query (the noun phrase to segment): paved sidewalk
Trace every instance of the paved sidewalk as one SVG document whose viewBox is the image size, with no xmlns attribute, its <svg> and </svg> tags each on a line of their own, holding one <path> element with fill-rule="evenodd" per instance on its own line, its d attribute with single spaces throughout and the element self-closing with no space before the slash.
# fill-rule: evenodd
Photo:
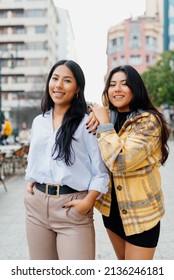
<svg viewBox="0 0 174 280">
<path fill-rule="evenodd" d="M 25 229 L 25 213 L 23 201 L 25 185 L 24 177 L 20 176 L 15 176 L 5 181 L 9 192 L 5 192 L 0 181 L 0 260 L 24 260 L 28 259 L 28 253 Z M 162 182 L 165 198 L 166 212 L 161 224 L 161 233 L 159 242 L 154 259 L 163 260 L 174 260 L 174 217 L 173 219 L 174 211 L 174 173 L 173 169 L 174 155 L 174 141 L 170 141 L 170 155 L 166 166 L 161 168 Z M 96 258 L 99 260 L 112 260 L 116 259 L 111 245 L 102 222 L 101 215 L 96 210 L 94 215 L 96 230 Z"/>
</svg>

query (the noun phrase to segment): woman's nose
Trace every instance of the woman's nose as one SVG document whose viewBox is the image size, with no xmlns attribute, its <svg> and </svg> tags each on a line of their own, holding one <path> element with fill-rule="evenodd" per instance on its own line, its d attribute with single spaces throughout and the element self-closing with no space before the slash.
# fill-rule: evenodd
<svg viewBox="0 0 174 280">
<path fill-rule="evenodd" d="M 57 80 L 59 81 L 56 81 L 55 86 L 57 88 L 62 88 L 63 86 L 63 84 L 61 80 Z"/>
<path fill-rule="evenodd" d="M 116 84 L 115 87 L 115 91 L 120 91 L 121 89 L 121 85 L 120 84 Z"/>
</svg>

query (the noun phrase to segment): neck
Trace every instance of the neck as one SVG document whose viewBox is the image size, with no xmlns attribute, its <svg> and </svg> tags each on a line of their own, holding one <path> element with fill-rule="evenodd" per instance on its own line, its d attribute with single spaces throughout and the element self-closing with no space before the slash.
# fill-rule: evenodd
<svg viewBox="0 0 174 280">
<path fill-rule="evenodd" d="M 53 116 L 53 129 L 56 130 L 62 125 L 63 118 L 65 113 L 66 113 L 66 110 L 57 108 L 58 107 L 55 107 L 52 114 Z"/>
<path fill-rule="evenodd" d="M 64 115 L 69 108 L 71 106 L 59 106 L 55 105 L 53 110 L 53 114 L 57 116 L 64 116 Z"/>
</svg>

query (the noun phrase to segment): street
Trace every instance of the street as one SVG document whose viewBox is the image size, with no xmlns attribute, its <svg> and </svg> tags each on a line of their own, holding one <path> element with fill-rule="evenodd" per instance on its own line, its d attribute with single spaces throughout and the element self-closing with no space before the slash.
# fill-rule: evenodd
<svg viewBox="0 0 174 280">
<path fill-rule="evenodd" d="M 0 260 L 24 260 L 28 259 L 28 252 L 25 229 L 25 213 L 23 201 L 25 185 L 24 175 L 12 177 L 6 180 L 8 192 L 6 193 L 0 181 L 0 246 Z M 164 192 L 166 212 L 161 224 L 161 231 L 159 243 L 155 255 L 155 260 L 174 260 L 174 217 L 173 219 L 174 211 L 174 173 L 173 169 L 174 155 L 174 141 L 169 141 L 170 151 L 169 158 L 165 166 L 161 168 L 162 182 L 162 187 Z M 96 260 L 112 260 L 116 259 L 111 245 L 102 222 L 100 213 L 95 210 L 94 216 L 96 232 Z"/>
</svg>

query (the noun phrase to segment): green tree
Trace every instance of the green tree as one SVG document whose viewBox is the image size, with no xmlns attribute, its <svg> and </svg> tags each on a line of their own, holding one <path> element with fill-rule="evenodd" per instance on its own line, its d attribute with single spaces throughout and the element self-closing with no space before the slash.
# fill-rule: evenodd
<svg viewBox="0 0 174 280">
<path fill-rule="evenodd" d="M 155 106 L 159 106 L 166 103 L 170 105 L 174 105 L 174 51 L 169 51 L 161 54 L 159 61 L 154 65 L 149 67 L 148 70 L 143 73 L 142 76 L 143 79 L 147 88 L 149 95 L 152 101 Z"/>
</svg>

